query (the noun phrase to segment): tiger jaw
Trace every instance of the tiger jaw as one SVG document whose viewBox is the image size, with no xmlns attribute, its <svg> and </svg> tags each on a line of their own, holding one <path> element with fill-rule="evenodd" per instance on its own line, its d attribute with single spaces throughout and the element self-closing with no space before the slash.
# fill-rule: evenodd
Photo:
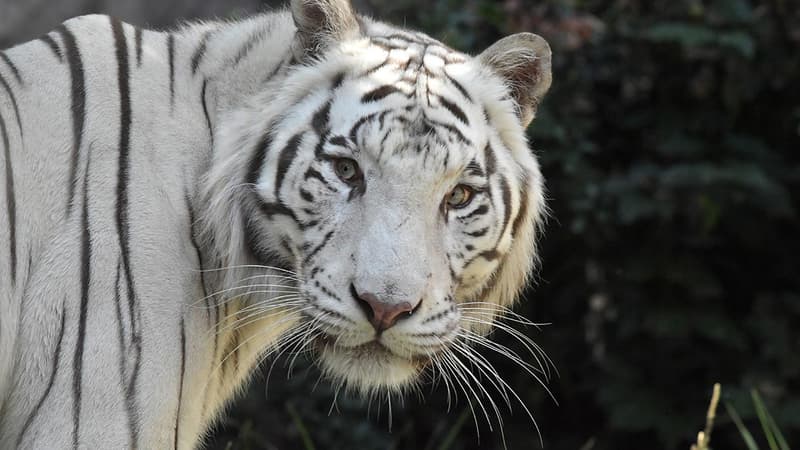
<svg viewBox="0 0 800 450">
<path fill-rule="evenodd" d="M 416 332 L 412 329 L 407 329 L 414 324 L 403 324 L 406 330 L 393 328 L 381 333 L 377 333 L 369 327 L 369 331 L 353 330 L 340 330 L 335 334 L 331 332 L 324 332 L 314 339 L 313 344 L 324 371 L 328 377 L 344 383 L 349 388 L 366 395 L 378 390 L 398 391 L 416 382 L 420 374 L 438 353 L 447 351 L 448 344 L 454 339 L 458 325 L 453 319 L 446 324 L 443 331 L 431 332 Z"/>
<path fill-rule="evenodd" d="M 348 347 L 336 344 L 334 338 L 324 336 L 316 339 L 316 344 L 319 354 L 319 360 L 327 376 L 346 383 L 347 387 L 366 395 L 378 390 L 399 390 L 415 381 L 421 372 L 429 364 L 429 356 L 420 355 L 413 357 L 403 357 L 396 354 L 379 341 L 375 340 L 353 347 Z"/>
</svg>

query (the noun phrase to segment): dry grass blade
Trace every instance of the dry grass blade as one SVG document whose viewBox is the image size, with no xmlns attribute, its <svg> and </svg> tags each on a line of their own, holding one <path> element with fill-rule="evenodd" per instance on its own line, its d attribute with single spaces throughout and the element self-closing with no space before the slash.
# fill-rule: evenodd
<svg viewBox="0 0 800 450">
<path fill-rule="evenodd" d="M 691 450 L 709 450 L 709 446 L 716 416 L 716 412 L 721 392 L 721 386 L 719 383 L 715 383 L 713 387 L 712 395 L 708 410 L 707 409 L 706 424 L 704 430 L 698 433 L 697 439 L 696 443 L 692 444 Z"/>
</svg>

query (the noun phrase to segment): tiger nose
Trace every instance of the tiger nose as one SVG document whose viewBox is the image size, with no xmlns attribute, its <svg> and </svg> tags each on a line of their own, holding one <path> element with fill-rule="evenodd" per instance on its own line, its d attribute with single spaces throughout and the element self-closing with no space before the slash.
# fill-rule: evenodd
<svg viewBox="0 0 800 450">
<path fill-rule="evenodd" d="M 358 293 L 355 286 L 351 285 L 351 293 L 356 300 L 358 304 L 365 313 L 369 321 L 375 329 L 378 334 L 395 325 L 397 321 L 414 313 L 421 302 L 418 301 L 416 305 L 409 302 L 386 302 L 382 301 L 375 295 L 368 292 L 362 293 Z"/>
</svg>

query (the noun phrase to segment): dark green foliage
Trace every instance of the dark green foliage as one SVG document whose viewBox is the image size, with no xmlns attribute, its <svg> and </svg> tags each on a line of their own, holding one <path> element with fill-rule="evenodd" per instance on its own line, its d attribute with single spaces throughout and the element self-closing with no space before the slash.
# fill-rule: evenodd
<svg viewBox="0 0 800 450">
<path fill-rule="evenodd" d="M 649 449 L 686 449 L 702 427 L 712 383 L 722 382 L 724 397 L 753 429 L 757 423 L 749 389 L 758 388 L 789 444 L 800 445 L 800 223 L 800 6 L 788 0 L 571 1 L 483 0 L 454 1 L 372 0 L 375 16 L 426 31 L 456 47 L 476 53 L 501 36 L 519 31 L 535 31 L 550 40 L 554 53 L 553 86 L 529 132 L 547 178 L 552 216 L 542 243 L 542 268 L 518 311 L 535 321 L 554 323 L 541 331 L 525 330 L 550 354 L 562 375 L 550 384 L 561 406 L 549 400 L 543 388 L 508 361 L 488 355 L 532 409 L 540 425 L 546 449 L 592 448 L 602 450 Z M 311 393 L 316 374 L 286 380 L 278 369 L 270 383 L 270 399 L 263 401 L 263 383 L 257 383 L 215 439 L 216 448 L 287 448 L 304 448 L 286 405 L 295 407 L 317 449 L 438 449 L 468 406 L 462 397 L 447 415 L 444 389 L 435 389 L 423 403 L 412 397 L 394 410 L 392 432 L 388 432 L 385 404 L 378 420 L 360 402 L 339 396 L 339 411 L 327 415 L 334 394 L 324 381 Z M 508 449 L 537 448 L 536 430 L 517 405 L 513 414 L 503 413 Z M 480 424 L 480 445 L 470 417 L 447 449 L 502 448 L 498 435 Z M 737 430 L 721 408 L 712 443 L 715 448 L 745 448 Z M 497 338 L 522 353 L 520 347 L 498 333 Z"/>
</svg>

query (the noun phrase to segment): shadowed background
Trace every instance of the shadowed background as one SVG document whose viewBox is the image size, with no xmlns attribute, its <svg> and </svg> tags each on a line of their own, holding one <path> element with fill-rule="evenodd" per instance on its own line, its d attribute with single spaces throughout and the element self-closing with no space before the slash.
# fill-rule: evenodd
<svg viewBox="0 0 800 450">
<path fill-rule="evenodd" d="M 558 407 L 538 383 L 506 359 L 484 352 L 535 414 L 547 450 L 686 449 L 702 426 L 712 383 L 723 383 L 723 397 L 756 429 L 749 389 L 758 389 L 790 443 L 800 444 L 800 245 L 798 216 L 800 179 L 800 6 L 786 0 L 584 0 L 444 0 L 355 0 L 360 11 L 394 23 L 425 31 L 454 47 L 475 54 L 500 37 L 518 31 L 534 31 L 550 41 L 554 55 L 554 84 L 528 133 L 543 164 L 552 214 L 542 245 L 542 266 L 518 311 L 535 322 L 552 322 L 540 331 L 517 326 L 547 350 L 561 374 L 550 382 Z M 315 385 L 319 373 L 300 357 L 290 380 L 279 360 L 266 387 L 261 374 L 208 438 L 210 449 L 262 449 L 356 449 L 502 449 L 499 433 L 490 431 L 479 409 L 477 431 L 463 395 L 449 410 L 443 386 L 423 389 L 423 398 L 393 399 L 391 431 L 385 404 L 367 404 L 340 394 L 333 409 L 334 391 L 324 380 Z M 279 3 L 250 0 L 59 0 L 0 0 L 0 48 L 38 36 L 71 16 L 92 12 L 108 13 L 140 26 L 166 27 L 184 19 L 240 16 Z M 502 412 L 509 449 L 538 448 L 537 431 L 518 404 Z M 746 448 L 722 407 L 713 439 L 716 448 Z M 495 339 L 523 354 L 523 346 L 498 332 Z"/>
</svg>

